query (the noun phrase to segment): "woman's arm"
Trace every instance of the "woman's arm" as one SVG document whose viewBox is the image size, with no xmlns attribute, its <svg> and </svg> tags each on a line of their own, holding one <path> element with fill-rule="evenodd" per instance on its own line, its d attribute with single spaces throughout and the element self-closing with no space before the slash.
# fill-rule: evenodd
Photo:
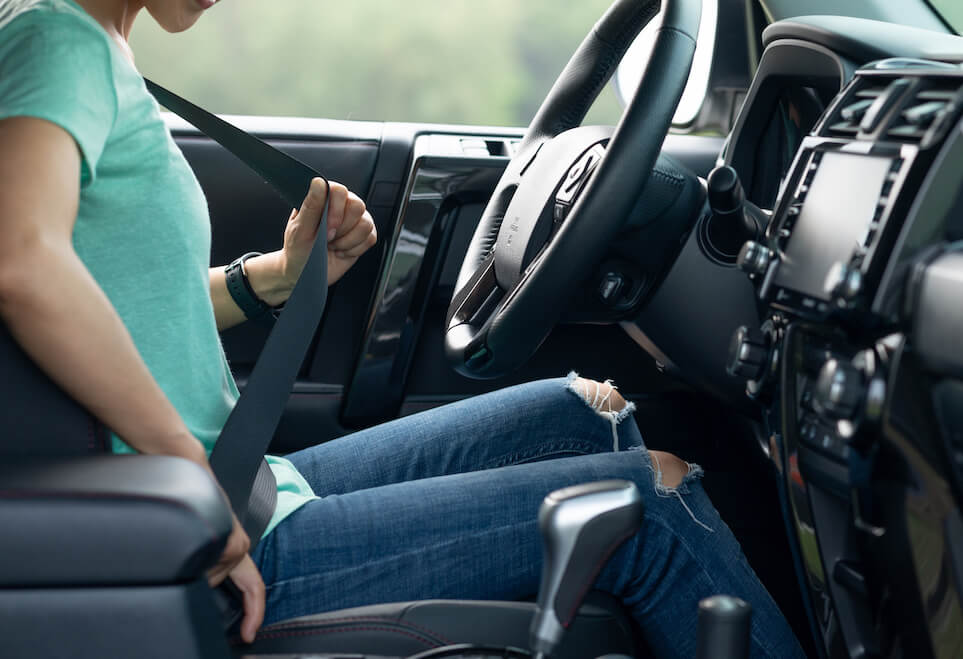
<svg viewBox="0 0 963 659">
<path fill-rule="evenodd" d="M 107 298 L 73 249 L 72 236 L 79 201 L 80 155 L 71 136 L 50 122 L 31 118 L 14 118 L 0 121 L 0 315 L 20 345 L 51 378 L 138 451 L 182 456 L 202 464 L 207 463 L 203 447 L 190 433 L 149 372 L 126 329 Z"/>
<path fill-rule="evenodd" d="M 79 202 L 81 162 L 77 145 L 67 131 L 42 119 L 20 117 L 0 120 L 0 317 L 23 349 L 53 381 L 141 453 L 180 456 L 209 469 L 204 448 L 190 432 L 149 371 L 112 304 L 74 251 L 72 237 Z M 220 563 L 208 576 L 219 582 L 245 554 L 250 543 L 237 522 Z"/>
<path fill-rule="evenodd" d="M 278 306 L 287 300 L 308 257 L 313 245 L 325 200 L 325 187 L 322 179 L 314 179 L 300 209 L 292 211 L 285 230 L 283 246 L 280 250 L 249 259 L 243 264 L 248 279 L 257 296 L 271 306 Z M 328 285 L 335 283 L 357 260 L 362 254 L 375 244 L 377 237 L 374 222 L 363 201 L 341 184 L 331 182 L 328 221 Z M 227 291 L 223 266 L 210 269 L 210 291 L 218 329 L 223 330 L 243 322 L 246 318 Z"/>
</svg>

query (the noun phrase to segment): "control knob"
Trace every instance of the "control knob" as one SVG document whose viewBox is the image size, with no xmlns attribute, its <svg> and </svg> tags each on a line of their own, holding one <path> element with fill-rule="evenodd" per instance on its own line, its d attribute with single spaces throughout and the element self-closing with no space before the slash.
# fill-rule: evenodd
<svg viewBox="0 0 963 659">
<path fill-rule="evenodd" d="M 829 276 L 831 283 L 830 289 L 834 298 L 842 302 L 850 302 L 856 299 L 862 291 L 863 281 L 863 275 L 859 266 L 850 264 L 847 262 L 839 262 L 833 267 Z"/>
<path fill-rule="evenodd" d="M 750 240 L 745 242 L 739 252 L 737 259 L 737 267 L 750 275 L 763 275 L 767 271 L 772 258 L 772 252 L 768 247 L 754 240 Z"/>
<path fill-rule="evenodd" d="M 759 330 L 741 326 L 734 333 L 730 343 L 727 371 L 731 376 L 740 377 L 752 381 L 761 380 L 765 374 L 770 360 L 770 349 L 769 342 L 764 334 Z"/>
<path fill-rule="evenodd" d="M 864 379 L 862 373 L 850 363 L 831 358 L 823 364 L 818 376 L 813 396 L 813 406 L 818 413 L 831 420 L 853 420 L 865 393 Z"/>
</svg>

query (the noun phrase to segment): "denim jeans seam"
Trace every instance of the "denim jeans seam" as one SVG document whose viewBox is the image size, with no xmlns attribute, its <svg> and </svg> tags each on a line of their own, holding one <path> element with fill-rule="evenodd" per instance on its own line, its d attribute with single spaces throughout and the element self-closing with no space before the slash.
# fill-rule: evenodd
<svg viewBox="0 0 963 659">
<path fill-rule="evenodd" d="M 713 593 L 718 594 L 718 588 L 710 570 L 703 563 L 698 553 L 693 551 L 685 539 L 684 534 L 677 532 L 675 527 L 662 518 L 657 516 L 646 513 L 643 528 L 649 523 L 654 523 L 661 527 L 675 537 L 681 547 L 685 550 L 693 564 L 698 565 L 700 569 L 709 581 Z M 751 637 L 758 647 L 765 652 L 766 656 L 772 659 L 776 659 L 778 655 L 774 654 L 770 649 L 755 632 L 752 625 L 750 625 L 750 633 Z"/>
<path fill-rule="evenodd" d="M 310 574 L 297 576 L 265 584 L 266 593 L 277 587 L 308 580 L 323 578 L 340 573 L 361 569 L 383 562 L 383 558 L 378 559 L 333 570 L 327 570 L 322 573 L 314 572 Z M 430 545 L 432 549 L 438 549 L 458 543 L 463 542 L 467 539 L 493 534 L 508 528 L 531 524 L 535 520 L 527 520 L 488 528 L 472 533 L 460 535 L 456 538 Z M 421 552 L 424 547 L 394 554 L 391 556 L 398 557 Z"/>
<path fill-rule="evenodd" d="M 554 456 L 563 457 L 567 455 L 589 455 L 601 452 L 593 443 L 582 440 L 563 440 L 541 446 L 529 451 L 518 451 L 501 456 L 483 465 L 480 470 L 494 469 L 512 465 L 526 464 L 530 462 L 542 460 Z"/>
</svg>

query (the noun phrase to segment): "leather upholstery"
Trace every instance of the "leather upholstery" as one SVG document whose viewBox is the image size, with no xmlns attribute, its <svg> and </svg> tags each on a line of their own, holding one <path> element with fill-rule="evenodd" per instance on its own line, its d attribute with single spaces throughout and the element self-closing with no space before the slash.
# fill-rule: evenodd
<svg viewBox="0 0 963 659">
<path fill-rule="evenodd" d="M 367 606 L 289 620 L 263 628 L 254 644 L 244 646 L 237 638 L 231 643 L 237 656 L 288 653 L 344 653 L 396 656 L 409 656 L 432 648 L 463 643 L 528 649 L 529 645 L 529 628 L 535 607 L 533 603 L 454 600 L 428 600 Z M 601 593 L 591 593 L 565 637 L 555 659 L 583 659 L 613 653 L 641 656 L 633 643 L 632 622 L 614 599 Z"/>
<path fill-rule="evenodd" d="M 196 464 L 178 458 L 155 456 L 99 456 L 74 459 L 44 460 L 5 459 L 0 466 L 0 527 L 6 531 L 0 534 L 0 587 L 156 584 L 179 583 L 197 578 L 216 561 L 226 542 L 232 521 L 223 497 L 208 474 Z"/>
</svg>

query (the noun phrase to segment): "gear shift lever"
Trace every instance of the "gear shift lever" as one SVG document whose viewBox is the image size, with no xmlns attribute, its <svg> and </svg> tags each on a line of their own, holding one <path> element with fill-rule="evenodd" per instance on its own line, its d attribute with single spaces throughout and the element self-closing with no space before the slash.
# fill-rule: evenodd
<svg viewBox="0 0 963 659">
<path fill-rule="evenodd" d="M 746 659 L 749 655 L 749 646 L 752 606 L 739 598 L 722 595 L 717 595 L 702 600 L 699 605 L 698 622 L 697 659 Z"/>
<path fill-rule="evenodd" d="M 608 480 L 565 488 L 550 493 L 541 505 L 538 520 L 543 542 L 543 568 L 537 606 L 530 632 L 531 648 L 537 659 L 546 659 L 552 656 L 564 632 L 573 620 L 584 597 L 594 582 L 605 562 L 620 544 L 638 531 L 642 524 L 644 505 L 636 484 L 622 480 Z"/>
</svg>

